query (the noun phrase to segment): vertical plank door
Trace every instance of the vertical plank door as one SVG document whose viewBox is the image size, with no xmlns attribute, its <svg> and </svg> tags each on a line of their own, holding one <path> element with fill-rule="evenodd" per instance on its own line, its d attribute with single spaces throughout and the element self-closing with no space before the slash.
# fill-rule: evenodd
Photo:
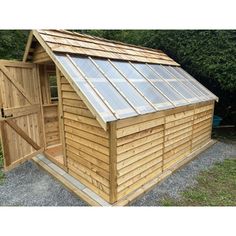
<svg viewBox="0 0 236 236">
<path fill-rule="evenodd" d="M 4 157 L 4 164 L 5 170 L 11 169 L 38 154 L 42 152 L 44 147 L 44 140 L 42 127 L 42 123 L 40 91 L 39 79 L 36 65 L 31 63 L 25 63 L 21 62 L 0 60 L 0 106 L 1 110 L 0 117 L 0 131 L 1 141 Z"/>
</svg>

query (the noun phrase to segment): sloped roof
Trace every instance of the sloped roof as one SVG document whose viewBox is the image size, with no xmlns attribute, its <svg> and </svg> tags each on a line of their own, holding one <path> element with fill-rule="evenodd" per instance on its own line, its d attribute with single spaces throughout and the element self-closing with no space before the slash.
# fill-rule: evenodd
<svg viewBox="0 0 236 236">
<path fill-rule="evenodd" d="M 34 31 L 35 36 L 49 55 L 84 101 L 91 109 L 103 127 L 106 127 L 107 122 L 164 110 L 195 103 L 212 100 L 217 100 L 217 97 L 186 72 L 175 62 L 162 52 L 144 48 L 111 42 L 93 37 L 59 30 L 47 31 Z"/>
<path fill-rule="evenodd" d="M 161 51 L 147 48 L 130 45 L 119 42 L 111 41 L 92 36 L 77 33 L 63 30 L 38 30 L 39 34 L 53 52 L 57 52 L 77 54 L 85 55 L 90 56 L 96 56 L 106 58 L 122 60 L 126 60 L 144 62 L 155 63 L 169 65 L 180 65 Z"/>
</svg>

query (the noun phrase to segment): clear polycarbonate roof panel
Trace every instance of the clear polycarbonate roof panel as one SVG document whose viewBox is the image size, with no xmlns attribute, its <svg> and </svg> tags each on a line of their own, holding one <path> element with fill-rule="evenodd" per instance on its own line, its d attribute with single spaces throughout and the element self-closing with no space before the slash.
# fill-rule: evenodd
<svg viewBox="0 0 236 236">
<path fill-rule="evenodd" d="M 194 85 L 193 81 L 190 81 L 190 80 L 186 78 L 177 71 L 172 67 L 168 66 L 164 66 L 164 68 L 168 70 L 170 74 L 171 73 L 178 81 L 178 79 L 183 81 L 184 83 L 189 89 L 190 90 L 202 101 L 208 100 L 208 98 Z"/>
<path fill-rule="evenodd" d="M 71 57 L 71 58 L 84 75 L 88 81 L 92 84 L 95 90 L 97 90 L 101 97 L 105 99 L 105 100 L 114 112 L 117 118 L 124 118 L 132 116 L 137 115 L 136 111 L 131 107 L 125 98 L 121 96 L 121 94 L 117 91 L 116 87 L 111 84 L 107 78 L 101 73 L 95 65 L 89 58 L 85 58 Z"/>
<path fill-rule="evenodd" d="M 203 101 L 216 99 L 218 98 L 192 77 L 179 67 L 165 66 L 154 64 L 102 59 L 88 57 L 76 55 L 60 54 L 55 54 L 56 58 L 73 82 L 74 85 L 78 87 L 78 92 L 82 93 L 82 98 L 86 99 L 87 104 L 90 104 L 103 121 L 105 122 L 137 116 L 137 115 L 150 113 Z"/>
<path fill-rule="evenodd" d="M 79 89 L 87 99 L 100 115 L 104 121 L 109 121 L 116 120 L 116 118 L 112 113 L 107 107 L 102 100 L 93 89 L 86 81 L 76 68 L 66 56 L 56 55 L 56 57 L 73 81 L 78 87 Z"/>
<path fill-rule="evenodd" d="M 180 67 L 171 67 L 175 70 L 185 77 L 185 78 L 190 80 L 195 86 L 196 87 L 205 95 L 209 98 L 207 99 L 216 99 L 217 101 L 218 97 L 216 96 L 210 91 L 194 78 Z"/>
<path fill-rule="evenodd" d="M 111 61 L 120 72 L 128 81 L 132 83 L 134 87 L 136 87 L 139 92 L 155 107 L 159 110 L 169 109 L 174 107 L 172 103 L 166 98 L 149 82 L 138 72 L 137 71 L 133 66 L 126 62 L 116 61 Z"/>
<path fill-rule="evenodd" d="M 180 94 L 176 91 L 163 79 L 156 73 L 147 65 L 142 63 L 132 63 L 137 70 L 152 83 L 153 83 L 156 88 L 166 97 L 173 103 L 176 105 L 187 105 L 188 103 L 188 101 Z"/>
<path fill-rule="evenodd" d="M 165 66 L 154 64 L 149 65 L 154 69 L 156 73 L 160 76 L 177 91 L 178 91 L 178 93 L 183 95 L 188 101 L 193 102 L 199 102 L 201 101 L 194 92 L 190 90 L 189 87 L 186 86 L 183 79 L 179 79 L 175 78 L 172 74 L 168 72 L 168 70 L 163 67 Z"/>
<path fill-rule="evenodd" d="M 129 83 L 127 81 L 112 65 L 108 60 L 102 59 L 93 59 L 94 61 L 100 69 L 111 82 L 112 83 L 116 86 L 121 93 L 123 93 L 123 96 L 127 98 L 132 106 L 140 113 L 142 114 L 149 113 L 155 111 L 155 109 L 147 102 L 143 96 L 141 96 L 139 92 Z"/>
</svg>

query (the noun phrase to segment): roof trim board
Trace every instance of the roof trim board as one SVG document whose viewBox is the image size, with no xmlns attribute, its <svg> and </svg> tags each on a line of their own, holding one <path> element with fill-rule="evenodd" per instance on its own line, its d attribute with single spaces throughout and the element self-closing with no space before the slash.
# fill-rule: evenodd
<svg viewBox="0 0 236 236">
<path fill-rule="evenodd" d="M 24 53 L 23 58 L 23 62 L 26 62 L 28 57 L 28 56 L 31 46 L 33 38 L 33 31 L 30 31 L 27 42 Z"/>
</svg>

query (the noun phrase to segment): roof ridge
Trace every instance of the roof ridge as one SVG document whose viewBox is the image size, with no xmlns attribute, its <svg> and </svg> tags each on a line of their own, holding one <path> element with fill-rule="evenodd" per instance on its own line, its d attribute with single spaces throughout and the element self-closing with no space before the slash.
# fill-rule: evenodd
<svg viewBox="0 0 236 236">
<path fill-rule="evenodd" d="M 75 32 L 76 31 L 62 30 L 57 29 L 55 30 L 51 30 L 54 31 L 60 31 L 58 32 L 68 33 L 74 35 L 78 35 L 82 37 L 87 37 L 92 39 L 96 39 L 100 41 L 110 42 L 116 44 L 118 44 L 130 47 L 134 47 L 136 48 L 145 50 L 150 51 L 161 53 L 165 54 L 164 53 L 162 50 L 158 49 L 150 48 L 138 45 L 131 44 L 122 42 L 121 41 L 111 40 L 104 38 L 100 37 L 87 34 Z"/>
</svg>

